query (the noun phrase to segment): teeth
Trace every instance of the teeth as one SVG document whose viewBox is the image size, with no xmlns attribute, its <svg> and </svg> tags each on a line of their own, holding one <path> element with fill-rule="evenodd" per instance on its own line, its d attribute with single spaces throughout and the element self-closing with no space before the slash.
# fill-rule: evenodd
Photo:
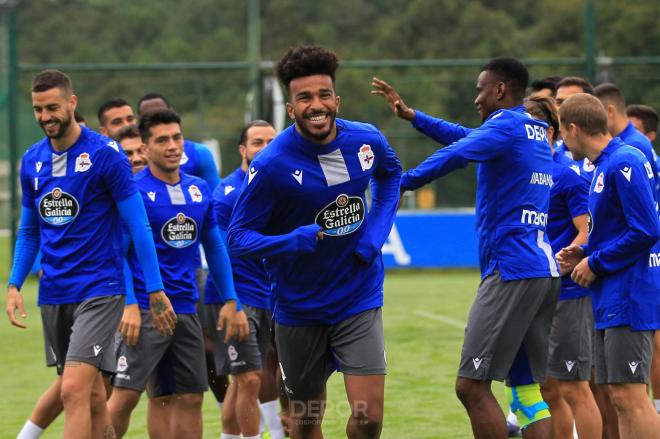
<svg viewBox="0 0 660 439">
<path fill-rule="evenodd" d="M 322 122 L 326 117 L 326 115 L 321 115 L 317 116 L 310 116 L 309 119 L 310 120 L 313 122 Z"/>
</svg>

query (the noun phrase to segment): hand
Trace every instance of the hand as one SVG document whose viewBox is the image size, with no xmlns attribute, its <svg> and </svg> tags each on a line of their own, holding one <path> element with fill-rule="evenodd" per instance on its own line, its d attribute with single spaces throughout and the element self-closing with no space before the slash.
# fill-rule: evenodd
<svg viewBox="0 0 660 439">
<path fill-rule="evenodd" d="M 588 263 L 588 258 L 584 258 L 574 267 L 571 277 L 577 284 L 587 289 L 596 278 L 596 276 L 591 269 Z"/>
<path fill-rule="evenodd" d="M 169 300 L 163 290 L 150 294 L 150 311 L 154 327 L 163 335 L 169 336 L 173 334 L 174 328 L 176 324 L 177 317 Z"/>
<path fill-rule="evenodd" d="M 26 325 L 19 322 L 16 318 L 15 314 L 15 310 L 18 309 L 20 317 L 24 320 L 27 316 L 24 306 L 23 298 L 20 292 L 15 286 L 12 285 L 8 287 L 7 294 L 7 299 L 6 312 L 11 324 L 19 328 L 26 328 Z"/>
<path fill-rule="evenodd" d="M 401 98 L 394 88 L 385 81 L 378 78 L 374 77 L 371 84 L 374 90 L 371 90 L 371 94 L 383 96 L 397 117 L 410 121 L 411 121 L 415 118 L 415 114 L 414 110 L 408 107 Z"/>
<path fill-rule="evenodd" d="M 218 319 L 217 328 L 218 331 L 226 330 L 225 331 L 224 343 L 228 343 L 230 339 L 235 338 L 239 341 L 244 341 L 249 334 L 249 324 L 245 312 L 236 310 L 236 300 L 230 300 L 221 308 Z"/>
<path fill-rule="evenodd" d="M 560 271 L 562 276 L 570 273 L 583 258 L 584 256 L 584 251 L 579 245 L 572 244 L 567 247 L 563 248 L 557 253 L 556 258 L 559 265 Z"/>
<path fill-rule="evenodd" d="M 136 303 L 131 305 L 126 305 L 118 329 L 122 337 L 127 344 L 127 345 L 132 346 L 136 345 L 138 341 L 141 327 L 141 316 L 139 307 Z"/>
</svg>

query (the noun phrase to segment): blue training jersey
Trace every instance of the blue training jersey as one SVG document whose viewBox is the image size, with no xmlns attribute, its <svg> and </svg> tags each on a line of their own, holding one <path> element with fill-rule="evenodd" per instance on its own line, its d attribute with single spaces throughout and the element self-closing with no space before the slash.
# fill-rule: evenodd
<svg viewBox="0 0 660 439">
<path fill-rule="evenodd" d="M 211 191 L 221 182 L 218 171 L 211 151 L 204 145 L 190 140 L 184 139 L 184 150 L 181 157 L 180 164 L 180 168 L 181 172 L 201 178 L 205 180 Z"/>
<path fill-rule="evenodd" d="M 590 181 L 582 172 L 579 165 L 563 154 L 555 152 L 554 158 L 553 179 L 550 198 L 550 207 L 548 217 L 547 231 L 553 251 L 555 254 L 572 243 L 578 233 L 572 221 L 575 217 L 588 214 L 588 200 Z M 579 286 L 572 280 L 570 273 L 562 277 L 562 282 L 559 300 L 579 298 L 590 294 L 588 289 Z"/>
<path fill-rule="evenodd" d="M 656 193 L 658 193 L 658 183 L 659 185 L 658 177 L 657 156 L 650 141 L 645 135 L 635 128 L 633 124 L 629 122 L 625 129 L 616 136 L 621 139 L 623 143 L 635 147 L 641 151 L 649 162 L 652 168 L 656 185 Z"/>
<path fill-rule="evenodd" d="M 656 210 L 655 177 L 650 163 L 638 149 L 624 144 L 619 138 L 614 138 L 595 161 L 597 168 L 590 188 L 589 201 L 590 223 L 587 250 L 589 266 L 597 276 L 591 287 L 596 329 L 618 326 L 631 326 L 633 330 L 645 330 L 660 329 L 660 265 L 651 250 L 660 237 L 660 224 Z"/>
<path fill-rule="evenodd" d="M 504 281 L 543 277 L 559 277 L 559 271 L 546 233 L 552 177 L 553 161 L 547 139 L 545 123 L 532 118 L 521 105 L 513 108 L 495 111 L 479 128 L 470 129 L 438 119 L 417 111 L 413 124 L 420 131 L 441 143 L 451 145 L 440 149 L 415 168 L 407 171 L 401 179 L 401 189 L 414 190 L 456 169 L 465 167 L 471 162 L 478 162 L 477 178 L 476 215 L 481 273 L 483 279 L 498 270 Z"/>
<path fill-rule="evenodd" d="M 307 141 L 291 126 L 278 135 L 252 162 L 235 206 L 228 233 L 230 252 L 237 256 L 264 258 L 271 282 L 274 305 L 273 313 L 276 322 L 286 325 L 334 324 L 361 312 L 382 306 L 384 272 L 380 249 L 390 233 L 398 204 L 401 169 L 398 159 L 382 134 L 372 125 L 336 119 L 337 137 L 326 146 Z M 372 207 L 367 210 L 366 189 L 371 186 Z M 316 241 L 319 230 L 323 232 L 323 240 Z"/>
<path fill-rule="evenodd" d="M 187 314 L 195 313 L 195 306 L 199 296 L 195 275 L 195 265 L 194 258 L 205 230 L 217 227 L 213 216 L 210 190 L 204 180 L 184 173 L 180 173 L 180 183 L 171 185 L 153 176 L 148 167 L 134 176 L 143 200 L 153 234 L 165 291 L 176 313 Z M 133 274 L 133 281 L 136 299 L 141 309 L 149 309 L 149 294 L 146 290 L 142 271 L 133 247 L 131 247 L 128 257 L 130 269 Z"/>
<path fill-rule="evenodd" d="M 269 282 L 263 261 L 256 259 L 231 257 L 231 263 L 235 289 L 242 304 L 264 309 L 270 309 L 270 303 L 271 299 Z M 233 209 L 237 199 L 241 192 L 246 173 L 240 167 L 223 179 L 222 183 L 213 191 L 213 205 L 215 217 L 220 229 L 225 233 L 228 229 Z M 211 277 L 208 277 L 204 294 L 204 303 L 219 303 L 223 302 Z"/>
<path fill-rule="evenodd" d="M 118 209 L 116 203 L 126 199 L 137 192 L 127 158 L 116 142 L 85 127 L 81 127 L 81 134 L 75 143 L 63 153 L 54 150 L 49 139 L 45 138 L 30 147 L 24 155 L 21 168 L 22 202 L 25 207 L 35 209 L 39 217 L 43 275 L 39 283 L 39 304 L 56 305 L 81 302 L 93 297 L 124 294 L 122 235 Z"/>
<path fill-rule="evenodd" d="M 572 152 L 568 150 L 563 140 L 561 138 L 555 142 L 555 153 L 558 154 L 563 155 L 569 159 L 579 168 L 582 175 L 590 182 L 593 178 L 593 174 L 595 169 L 595 165 L 586 157 L 582 160 L 574 160 Z"/>
</svg>

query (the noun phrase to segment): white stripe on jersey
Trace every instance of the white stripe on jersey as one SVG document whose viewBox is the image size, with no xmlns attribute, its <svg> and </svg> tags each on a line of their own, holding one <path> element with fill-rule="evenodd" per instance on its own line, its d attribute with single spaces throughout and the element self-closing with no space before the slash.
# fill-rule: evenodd
<svg viewBox="0 0 660 439">
<path fill-rule="evenodd" d="M 558 268 L 556 264 L 550 244 L 544 241 L 544 232 L 538 229 L 537 240 L 537 244 L 544 252 L 548 260 L 550 272 L 553 277 L 559 277 L 559 273 Z"/>
<path fill-rule="evenodd" d="M 186 205 L 186 201 L 180 183 L 174 186 L 166 185 L 170 199 L 172 205 Z"/>
<path fill-rule="evenodd" d="M 327 182 L 328 186 L 334 186 L 351 180 L 342 154 L 339 148 L 331 153 L 317 156 Z"/>
<path fill-rule="evenodd" d="M 67 152 L 60 154 L 52 153 L 52 177 L 61 177 L 66 176 L 67 164 Z"/>
</svg>

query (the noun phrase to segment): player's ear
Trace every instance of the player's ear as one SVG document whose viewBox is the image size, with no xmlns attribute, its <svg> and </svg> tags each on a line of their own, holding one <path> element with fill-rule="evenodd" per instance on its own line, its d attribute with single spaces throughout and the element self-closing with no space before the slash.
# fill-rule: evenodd
<svg viewBox="0 0 660 439">
<path fill-rule="evenodd" d="M 69 99 L 69 104 L 73 112 L 76 109 L 78 100 L 77 96 L 74 94 L 72 94 Z"/>
<path fill-rule="evenodd" d="M 242 158 L 246 158 L 246 147 L 244 145 L 240 144 L 238 148 L 239 150 L 239 152 Z"/>
<path fill-rule="evenodd" d="M 106 128 L 103 126 L 99 126 L 99 133 L 105 136 L 108 136 L 108 132 Z"/>
<path fill-rule="evenodd" d="M 646 135 L 648 139 L 652 142 L 656 141 L 657 133 L 656 131 L 651 131 L 646 134 Z"/>
<path fill-rule="evenodd" d="M 291 120 L 295 120 L 295 112 L 292 104 L 288 102 L 286 104 L 286 109 L 289 116 Z"/>
<path fill-rule="evenodd" d="M 497 100 L 502 100 L 504 97 L 506 93 L 507 89 L 507 85 L 503 82 L 499 82 L 496 87 L 496 96 Z"/>
<path fill-rule="evenodd" d="M 336 108 L 336 112 L 339 113 L 340 106 L 341 102 L 341 100 L 340 96 L 337 95 L 335 98 Z"/>
</svg>

